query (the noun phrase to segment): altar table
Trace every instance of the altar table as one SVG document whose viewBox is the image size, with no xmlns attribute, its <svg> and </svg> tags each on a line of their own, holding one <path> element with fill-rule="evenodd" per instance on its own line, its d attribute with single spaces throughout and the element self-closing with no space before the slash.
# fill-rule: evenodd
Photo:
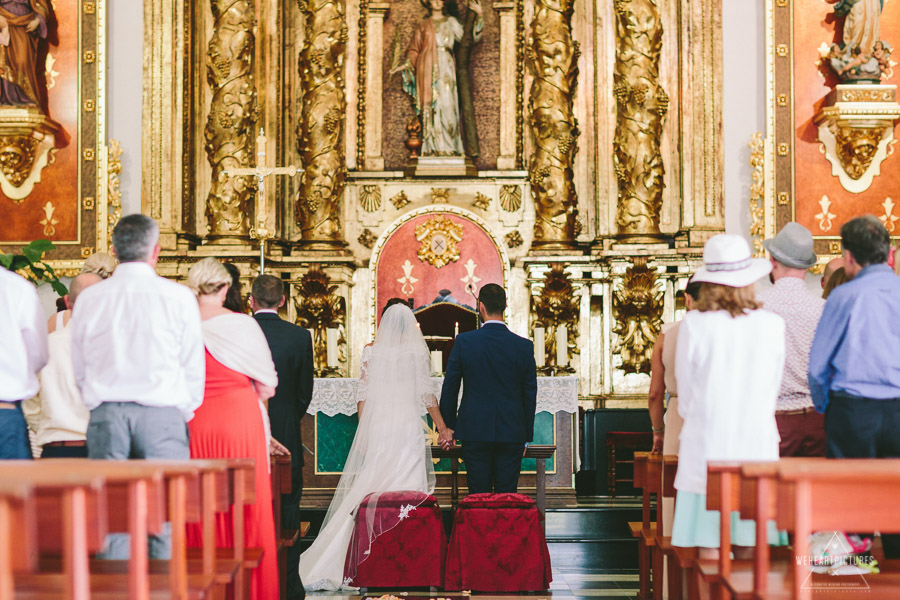
<svg viewBox="0 0 900 600">
<path fill-rule="evenodd" d="M 357 411 L 357 378 L 321 378 L 314 381 L 313 399 L 302 424 L 305 459 L 303 471 L 304 490 L 301 507 L 322 508 L 328 505 L 338 482 L 358 424 Z M 578 378 L 574 376 L 559 377 L 538 377 L 538 391 L 533 445 L 556 446 L 555 454 L 546 461 L 547 505 L 552 506 L 574 505 L 575 500 L 573 477 L 577 448 Z M 450 459 L 438 452 L 435 461 L 437 487 L 435 494 L 443 506 L 449 506 L 452 483 Z M 537 481 L 538 459 L 529 456 L 523 459 L 520 492 L 537 494 Z M 423 406 L 423 428 L 430 443 L 437 444 L 437 435 Z M 436 397 L 440 397 L 442 378 L 434 377 L 432 383 Z M 459 477 L 464 481 L 464 464 Z"/>
</svg>

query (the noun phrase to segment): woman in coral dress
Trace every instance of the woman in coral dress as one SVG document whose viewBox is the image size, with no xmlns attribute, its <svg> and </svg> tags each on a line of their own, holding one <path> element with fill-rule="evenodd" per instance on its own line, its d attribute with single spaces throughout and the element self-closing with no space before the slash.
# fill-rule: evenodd
<svg viewBox="0 0 900 600">
<path fill-rule="evenodd" d="M 191 457 L 207 459 L 228 458 L 251 458 L 255 460 L 256 503 L 245 508 L 245 547 L 261 547 L 264 551 L 261 564 L 254 572 L 251 581 L 251 598 L 258 600 L 276 600 L 279 596 L 277 554 L 269 469 L 269 445 L 268 422 L 262 402 L 271 397 L 277 384 L 277 377 L 265 337 L 252 317 L 232 312 L 222 306 L 232 279 L 222 264 L 210 257 L 199 262 L 190 270 L 187 283 L 198 295 L 206 350 L 206 383 L 203 403 L 189 424 Z M 232 518 L 229 514 L 216 514 L 217 547 L 233 547 Z M 198 547 L 203 543 L 199 524 L 188 525 L 188 546 Z"/>
</svg>

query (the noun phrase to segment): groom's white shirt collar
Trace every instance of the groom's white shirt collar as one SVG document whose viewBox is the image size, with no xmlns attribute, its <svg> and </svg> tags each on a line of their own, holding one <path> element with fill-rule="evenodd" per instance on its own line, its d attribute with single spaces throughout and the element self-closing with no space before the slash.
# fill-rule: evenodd
<svg viewBox="0 0 900 600">
<path fill-rule="evenodd" d="M 507 326 L 505 322 L 501 320 L 489 320 L 484 322 L 482 326 L 490 324 L 497 324 L 505 326 Z"/>
<path fill-rule="evenodd" d="M 256 314 L 263 314 L 267 313 L 274 314 L 278 315 L 278 311 L 275 309 L 267 309 L 263 308 L 265 309 L 259 309 L 253 313 Z"/>
</svg>

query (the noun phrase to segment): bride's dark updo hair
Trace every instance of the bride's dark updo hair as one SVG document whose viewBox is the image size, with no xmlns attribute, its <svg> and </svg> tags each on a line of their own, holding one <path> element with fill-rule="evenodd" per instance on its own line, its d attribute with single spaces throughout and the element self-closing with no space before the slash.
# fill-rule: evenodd
<svg viewBox="0 0 900 600">
<path fill-rule="evenodd" d="M 398 297 L 393 298 L 389 299 L 383 308 L 382 313 L 382 317 L 388 308 L 397 304 L 401 304 L 409 306 L 409 303 L 405 300 Z"/>
</svg>

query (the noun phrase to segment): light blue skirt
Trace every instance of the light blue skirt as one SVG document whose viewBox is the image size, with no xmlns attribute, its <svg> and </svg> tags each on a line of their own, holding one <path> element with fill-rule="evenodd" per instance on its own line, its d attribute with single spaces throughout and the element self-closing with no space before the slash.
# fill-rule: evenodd
<svg viewBox="0 0 900 600">
<path fill-rule="evenodd" d="M 679 491 L 676 502 L 671 541 L 673 546 L 686 547 L 720 548 L 720 511 L 711 511 L 706 509 L 706 495 Z M 731 537 L 733 545 L 755 547 L 755 521 L 740 519 L 738 511 L 733 511 L 731 517 Z M 767 536 L 769 545 L 782 546 L 788 545 L 788 538 L 786 532 L 778 532 L 774 522 L 769 520 Z"/>
</svg>

